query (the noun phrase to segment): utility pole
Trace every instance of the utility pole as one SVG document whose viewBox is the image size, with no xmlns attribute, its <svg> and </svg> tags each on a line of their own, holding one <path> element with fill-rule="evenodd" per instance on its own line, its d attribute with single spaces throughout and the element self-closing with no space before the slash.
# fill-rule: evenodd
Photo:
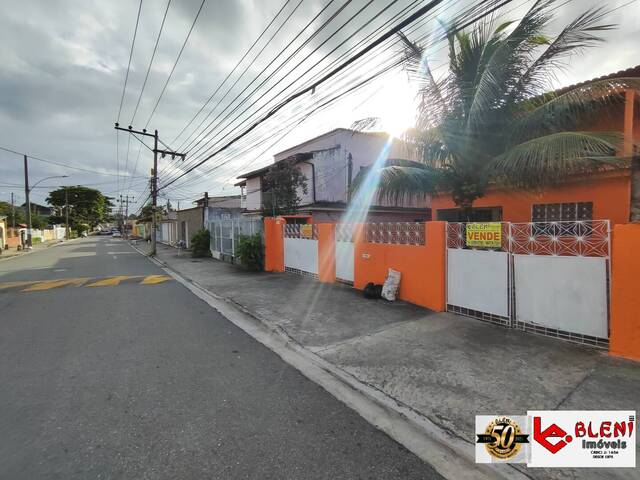
<svg viewBox="0 0 640 480">
<path fill-rule="evenodd" d="M 129 203 L 135 203 L 133 196 L 125 195 L 123 201 L 123 195 L 120 195 L 120 214 L 123 219 L 122 227 L 123 231 L 122 233 L 124 238 L 127 239 L 128 237 L 128 227 L 127 227 L 128 209 Z M 123 205 L 124 202 L 124 217 L 122 217 Z"/>
<path fill-rule="evenodd" d="M 154 130 L 154 134 L 149 134 L 145 128 L 141 131 L 134 130 L 131 125 L 126 128 L 120 127 L 118 123 L 115 123 L 115 129 L 125 131 L 131 134 L 145 136 L 154 138 L 154 146 L 153 150 L 154 156 L 153 169 L 151 173 L 152 216 L 151 249 L 149 256 L 156 256 L 156 227 L 156 214 L 158 190 L 158 152 L 163 158 L 169 154 L 172 158 L 179 157 L 184 161 L 187 153 L 179 153 L 169 149 L 158 149 L 158 142 L 164 143 L 159 140 L 158 130 Z M 144 142 L 136 137 L 139 141 Z"/>
<path fill-rule="evenodd" d="M 157 243 L 156 234 L 157 225 L 156 212 L 157 207 L 158 179 L 157 161 L 158 149 L 158 132 L 157 128 L 154 132 L 154 160 L 152 176 L 152 223 L 151 242 L 152 244 L 151 255 L 155 256 L 157 252 L 156 247 Z"/>
<path fill-rule="evenodd" d="M 25 187 L 26 206 L 27 220 L 27 233 L 26 246 L 31 249 L 32 243 L 32 232 L 31 215 L 31 211 L 29 193 L 28 167 L 27 156 L 25 153 L 24 158 L 24 165 Z"/>
<path fill-rule="evenodd" d="M 202 218 L 202 222 L 203 228 L 207 228 L 205 226 L 205 221 L 207 217 L 207 212 L 209 201 L 208 192 L 204 192 L 203 205 Z"/>
<path fill-rule="evenodd" d="M 15 209 L 14 198 L 14 194 L 15 193 L 11 192 L 11 198 L 12 218 L 12 229 L 14 232 L 13 234 L 15 235 Z"/>
<path fill-rule="evenodd" d="M 68 241 L 70 239 L 69 220 L 69 207 L 68 190 L 68 186 L 65 186 L 65 236 Z"/>
</svg>

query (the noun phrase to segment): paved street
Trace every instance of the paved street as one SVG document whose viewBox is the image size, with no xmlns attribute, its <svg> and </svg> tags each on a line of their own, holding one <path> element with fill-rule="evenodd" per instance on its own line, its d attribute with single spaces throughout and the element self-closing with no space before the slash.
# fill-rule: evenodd
<svg viewBox="0 0 640 480">
<path fill-rule="evenodd" d="M 217 313 L 124 242 L 110 237 L 91 237 L 0 263 L 0 479 L 76 478 L 257 478 L 261 479 L 366 478 L 440 478 L 429 466 L 379 431 Z"/>
</svg>

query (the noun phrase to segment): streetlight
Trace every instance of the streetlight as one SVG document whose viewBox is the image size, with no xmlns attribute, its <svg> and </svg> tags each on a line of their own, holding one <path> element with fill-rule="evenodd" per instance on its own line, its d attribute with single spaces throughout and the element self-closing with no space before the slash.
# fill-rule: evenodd
<svg viewBox="0 0 640 480">
<path fill-rule="evenodd" d="M 68 178 L 68 175 L 50 176 L 42 179 L 38 181 L 29 188 L 28 183 L 26 169 L 25 170 L 25 187 L 26 204 L 27 216 L 27 248 L 32 248 L 32 232 L 31 215 L 29 194 L 38 184 L 46 180 L 57 178 Z M 25 156 L 25 167 L 26 165 L 26 154 Z"/>
</svg>

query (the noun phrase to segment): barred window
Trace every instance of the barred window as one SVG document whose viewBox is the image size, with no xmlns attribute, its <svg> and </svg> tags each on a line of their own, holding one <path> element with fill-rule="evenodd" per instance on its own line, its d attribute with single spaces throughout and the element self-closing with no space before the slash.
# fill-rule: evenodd
<svg viewBox="0 0 640 480">
<path fill-rule="evenodd" d="M 572 203 L 561 203 L 539 204 L 534 204 L 532 208 L 531 221 L 536 222 L 578 221 L 584 221 L 593 220 L 593 202 L 574 202 Z"/>
<path fill-rule="evenodd" d="M 587 235 L 591 234 L 591 222 L 593 219 L 593 202 L 574 202 L 570 203 L 533 204 L 531 218 L 532 222 L 537 222 L 533 227 L 532 231 L 534 235 L 543 235 L 558 236 L 571 235 L 574 233 L 570 224 L 554 224 L 551 222 L 573 222 L 580 221 L 585 223 L 579 227 L 578 235 Z M 545 222 L 551 223 L 545 225 Z"/>
</svg>

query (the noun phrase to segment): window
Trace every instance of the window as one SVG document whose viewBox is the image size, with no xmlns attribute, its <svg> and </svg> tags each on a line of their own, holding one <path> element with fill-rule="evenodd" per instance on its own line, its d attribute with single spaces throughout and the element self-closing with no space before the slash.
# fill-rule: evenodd
<svg viewBox="0 0 640 480">
<path fill-rule="evenodd" d="M 532 208 L 531 220 L 538 223 L 532 227 L 532 233 L 535 235 L 563 236 L 584 235 L 589 235 L 592 229 L 590 222 L 593 218 L 593 202 L 573 202 L 570 203 L 534 204 Z M 584 221 L 585 225 L 565 224 L 551 224 L 551 222 L 575 222 L 578 221 Z"/>
<path fill-rule="evenodd" d="M 497 222 L 502 220 L 502 207 L 484 207 L 482 208 L 472 208 L 470 216 L 471 216 L 470 221 L 477 222 Z M 468 220 L 464 218 L 464 215 L 461 209 L 456 208 L 452 209 L 438 209 L 436 213 L 437 220 L 441 221 L 456 222 L 463 222 Z"/>
<path fill-rule="evenodd" d="M 536 222 L 578 221 L 593 220 L 593 202 L 576 202 L 574 203 L 562 203 L 540 204 L 534 204 L 532 208 L 531 221 Z"/>
</svg>

